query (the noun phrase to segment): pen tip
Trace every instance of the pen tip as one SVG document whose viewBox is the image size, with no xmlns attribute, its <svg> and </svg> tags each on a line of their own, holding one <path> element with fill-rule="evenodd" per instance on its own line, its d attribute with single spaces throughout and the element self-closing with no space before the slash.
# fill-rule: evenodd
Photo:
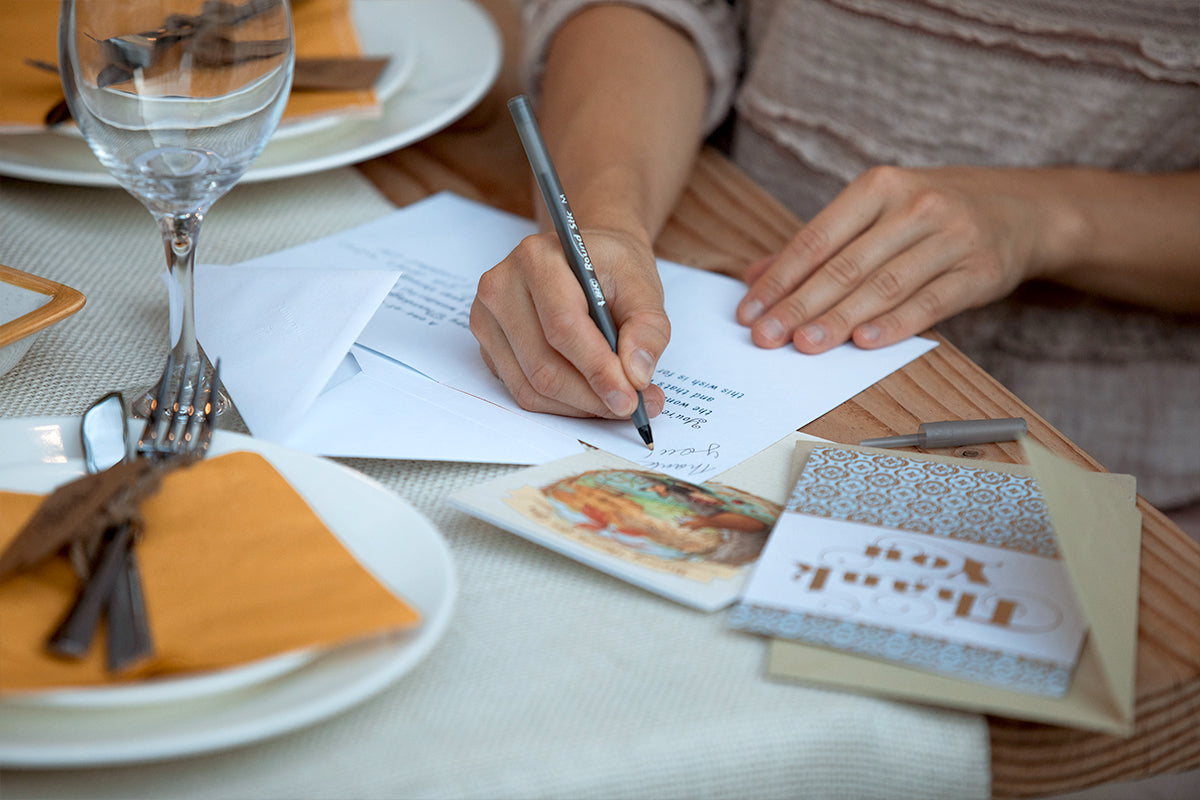
<svg viewBox="0 0 1200 800">
<path fill-rule="evenodd" d="M 654 449 L 654 445 L 653 441 L 647 443 L 648 450 L 653 451 Z"/>
<path fill-rule="evenodd" d="M 640 425 L 637 429 L 640 436 L 650 451 L 653 451 L 654 445 L 650 426 L 648 425 Z"/>
</svg>

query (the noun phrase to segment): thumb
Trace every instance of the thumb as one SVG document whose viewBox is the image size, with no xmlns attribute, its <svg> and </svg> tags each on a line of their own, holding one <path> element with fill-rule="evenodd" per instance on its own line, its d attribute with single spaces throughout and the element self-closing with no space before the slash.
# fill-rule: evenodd
<svg viewBox="0 0 1200 800">
<path fill-rule="evenodd" d="M 623 321 L 619 321 L 618 346 L 618 355 L 630 383 L 640 391 L 645 389 L 650 383 L 658 361 L 668 345 L 670 338 L 670 323 L 661 302 L 648 304 L 630 313 Z"/>
</svg>

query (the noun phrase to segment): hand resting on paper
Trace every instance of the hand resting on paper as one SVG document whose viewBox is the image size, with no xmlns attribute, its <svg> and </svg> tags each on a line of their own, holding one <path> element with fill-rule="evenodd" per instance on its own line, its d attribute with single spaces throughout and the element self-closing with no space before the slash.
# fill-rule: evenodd
<svg viewBox="0 0 1200 800">
<path fill-rule="evenodd" d="M 1183 254 L 1191 237 L 1172 233 L 1168 209 L 1135 235 L 1109 232 L 1111 249 L 1103 249 L 1098 220 L 1123 206 L 1124 230 L 1145 195 L 1177 195 L 1184 208 L 1197 209 L 1186 197 L 1200 188 L 1200 175 L 1126 176 L 1096 170 L 953 167 L 923 170 L 876 166 L 856 178 L 790 240 L 781 252 L 750 266 L 744 277 L 750 288 L 738 309 L 738 322 L 749 327 L 755 344 L 776 348 L 790 341 L 803 353 L 819 353 L 850 340 L 863 348 L 882 347 L 919 333 L 961 311 L 1001 299 L 1027 279 L 1048 279 L 1118 298 L 1176 310 L 1200 310 L 1200 277 Z M 1152 251 L 1147 232 L 1154 231 L 1160 256 L 1152 266 L 1137 266 Z M 1175 231 L 1185 230 L 1182 216 Z"/>
</svg>

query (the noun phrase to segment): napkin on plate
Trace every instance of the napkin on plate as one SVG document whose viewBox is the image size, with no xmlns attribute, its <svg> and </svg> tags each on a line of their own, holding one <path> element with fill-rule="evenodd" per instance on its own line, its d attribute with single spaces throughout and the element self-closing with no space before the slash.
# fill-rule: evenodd
<svg viewBox="0 0 1200 800">
<path fill-rule="evenodd" d="M 58 3 L 51 0 L 0 0 L 0 132 L 16 133 L 42 130 L 45 114 L 63 97 L 57 74 L 27 65 L 26 58 L 52 64 L 57 62 L 57 35 Z M 351 14 L 351 0 L 295 0 L 292 5 L 297 58 L 354 58 L 361 55 L 361 47 Z M 368 89 L 344 91 L 293 91 L 284 114 L 285 122 L 333 114 L 342 115 L 371 116 L 377 114 L 380 107 L 375 91 Z"/>
<path fill-rule="evenodd" d="M 125 683 L 139 679 L 230 667 L 290 651 L 325 647 L 416 625 L 420 614 L 385 588 L 344 547 L 279 473 L 257 453 L 239 452 L 215 457 L 165 475 L 161 490 L 141 505 L 146 527 L 137 549 L 156 650 L 152 658 L 117 676 L 105 672 L 102 629 L 85 659 L 71 662 L 44 653 L 45 638 L 62 617 L 77 592 L 78 581 L 66 558 L 55 557 L 0 584 L 0 693 Z M 37 495 L 0 492 L 0 551 L 6 546 L 43 499 Z"/>
</svg>

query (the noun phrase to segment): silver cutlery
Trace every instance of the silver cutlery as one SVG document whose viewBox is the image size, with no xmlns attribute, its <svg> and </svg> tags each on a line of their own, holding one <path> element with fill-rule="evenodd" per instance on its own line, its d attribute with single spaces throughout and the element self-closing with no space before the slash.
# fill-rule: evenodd
<svg viewBox="0 0 1200 800">
<path fill-rule="evenodd" d="M 63 621 L 48 640 L 47 647 L 53 652 L 70 658 L 82 658 L 88 651 L 101 615 L 107 607 L 109 616 L 108 666 L 110 670 L 118 670 L 149 653 L 153 647 L 133 551 L 133 531 L 130 523 L 111 527 L 105 532 L 88 577 Z M 179 386 L 173 397 L 170 391 L 173 357 L 169 356 L 160 383 L 159 393 L 152 403 L 149 415 L 135 448 L 135 458 L 145 459 L 156 467 L 150 472 L 155 480 L 166 470 L 189 464 L 205 457 L 215 426 L 213 400 L 220 384 L 218 361 L 206 388 L 203 383 L 204 363 L 199 359 L 193 374 L 191 359 L 185 361 Z"/>
</svg>

